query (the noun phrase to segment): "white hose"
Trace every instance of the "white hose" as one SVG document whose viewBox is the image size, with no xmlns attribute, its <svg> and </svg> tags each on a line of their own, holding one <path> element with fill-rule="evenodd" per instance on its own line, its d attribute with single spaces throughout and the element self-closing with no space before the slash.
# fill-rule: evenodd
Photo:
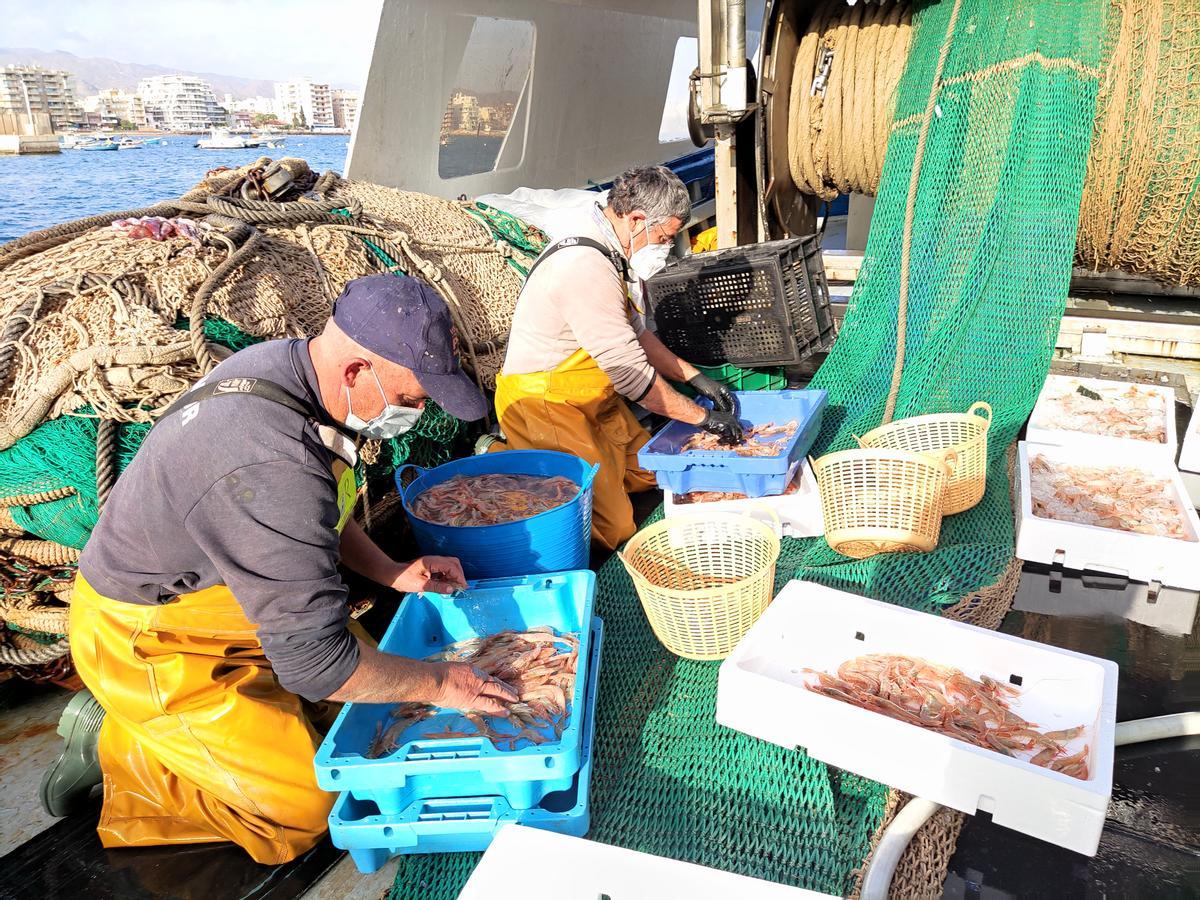
<svg viewBox="0 0 1200 900">
<path fill-rule="evenodd" d="M 861 896 L 862 900 L 886 900 L 897 865 L 916 833 L 942 806 L 931 801 L 914 797 L 896 816 L 884 832 L 874 852 L 868 861 L 864 875 Z M 1114 746 L 1119 746 L 1164 739 L 1200 734 L 1200 712 L 1186 712 L 1118 723 L 1115 730 Z"/>
<path fill-rule="evenodd" d="M 1156 740 L 1200 734 L 1200 712 L 1186 712 L 1118 723 L 1115 730 L 1115 747 Z"/>
</svg>

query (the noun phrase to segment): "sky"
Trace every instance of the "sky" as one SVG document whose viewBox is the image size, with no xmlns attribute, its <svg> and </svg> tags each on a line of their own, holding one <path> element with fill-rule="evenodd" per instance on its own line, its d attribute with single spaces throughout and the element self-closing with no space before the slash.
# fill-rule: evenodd
<svg viewBox="0 0 1200 900">
<path fill-rule="evenodd" d="M 318 81 L 360 88 L 365 82 L 382 0 L 290 0 L 286 3 L 245 0 L 171 0 L 135 3 L 123 0 L 0 0 L 0 45 L 66 51 L 82 56 L 104 57 L 124 62 L 161 65 L 185 70 L 275 80 L 307 75 Z"/>
</svg>

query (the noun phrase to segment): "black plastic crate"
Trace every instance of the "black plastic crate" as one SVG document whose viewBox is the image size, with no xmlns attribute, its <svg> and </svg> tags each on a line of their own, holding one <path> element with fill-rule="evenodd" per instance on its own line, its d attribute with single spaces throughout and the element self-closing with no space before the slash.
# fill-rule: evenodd
<svg viewBox="0 0 1200 900">
<path fill-rule="evenodd" d="M 793 365 L 830 347 L 835 335 L 827 284 L 817 238 L 803 237 L 693 255 L 672 264 L 645 284 L 658 335 L 667 347 L 692 364 L 714 366 L 729 363 L 739 366 Z"/>
</svg>

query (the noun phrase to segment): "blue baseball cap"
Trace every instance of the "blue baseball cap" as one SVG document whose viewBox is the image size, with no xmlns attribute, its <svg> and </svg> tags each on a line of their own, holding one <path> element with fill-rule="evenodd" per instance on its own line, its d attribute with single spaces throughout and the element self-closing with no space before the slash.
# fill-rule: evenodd
<svg viewBox="0 0 1200 900">
<path fill-rule="evenodd" d="M 460 420 L 471 421 L 483 418 L 486 412 L 486 400 L 471 378 L 463 371 L 454 352 L 454 333 L 452 320 L 446 303 L 427 283 L 415 277 L 382 274 L 355 279 L 348 283 L 333 305 L 332 320 L 345 334 L 365 349 L 411 370 L 424 390 L 439 406 Z"/>
</svg>

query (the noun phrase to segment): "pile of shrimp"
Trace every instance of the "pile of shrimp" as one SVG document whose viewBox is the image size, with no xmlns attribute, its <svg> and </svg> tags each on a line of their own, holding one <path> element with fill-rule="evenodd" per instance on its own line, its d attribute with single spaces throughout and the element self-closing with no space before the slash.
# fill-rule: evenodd
<svg viewBox="0 0 1200 900">
<path fill-rule="evenodd" d="M 522 520 L 562 505 L 572 500 L 579 492 L 579 485 L 565 476 L 550 477 L 510 474 L 488 474 L 475 476 L 455 476 L 421 493 L 412 503 L 411 512 L 421 519 L 435 524 L 455 526 L 481 526 L 501 524 Z"/>
<path fill-rule="evenodd" d="M 1194 541 L 1171 482 L 1134 468 L 1074 466 L 1052 461 L 1039 453 L 1030 458 L 1030 487 L 1032 512 L 1039 517 L 1157 536 Z"/>
<path fill-rule="evenodd" d="M 767 457 L 778 456 L 786 449 L 788 441 L 796 432 L 800 425 L 794 420 L 782 425 L 777 425 L 772 422 L 754 426 L 745 432 L 745 439 L 742 444 L 734 446 L 721 444 L 717 435 L 701 431 L 696 432 L 680 448 L 680 454 L 696 451 L 718 451 L 731 452 L 742 457 Z M 763 441 L 770 437 L 781 437 L 774 441 Z"/>
<path fill-rule="evenodd" d="M 570 711 L 569 698 L 573 695 L 578 662 L 579 638 L 575 633 L 558 634 L 547 625 L 519 632 L 510 630 L 453 644 L 427 659 L 434 661 L 467 662 L 488 675 L 513 687 L 519 696 L 518 701 L 507 705 L 505 716 L 485 716 L 472 711 L 462 711 L 462 717 L 473 726 L 474 731 L 447 729 L 419 734 L 419 740 L 485 737 L 499 749 L 513 750 L 522 742 L 539 745 L 551 740 L 542 730 L 553 731 L 554 740 L 560 739 L 569 721 Z M 366 754 L 368 758 L 378 758 L 394 752 L 403 742 L 400 738 L 410 727 L 436 715 L 440 710 L 427 704 L 410 702 L 398 704 L 378 726 L 376 735 Z M 500 723 L 507 724 L 508 730 L 501 728 Z"/>
<path fill-rule="evenodd" d="M 689 504 L 704 503 L 728 500 L 743 500 L 748 499 L 747 495 L 739 492 L 695 491 L 679 495 L 674 499 L 677 504 Z M 797 493 L 800 488 L 800 481 L 796 479 L 791 482 L 782 495 L 789 495 Z"/>
<path fill-rule="evenodd" d="M 1060 379 L 1048 383 L 1039 402 L 1040 411 L 1030 425 L 1037 428 L 1078 432 L 1159 443 L 1166 442 L 1166 416 L 1169 412 L 1160 394 L 1146 387 L 1134 384 L 1084 385 L 1074 379 Z"/>
<path fill-rule="evenodd" d="M 1084 725 L 1045 733 L 1010 709 L 1010 703 L 1021 694 L 1015 687 L 984 675 L 978 682 L 955 668 L 938 665 L 920 659 L 896 654 L 869 654 L 846 661 L 840 665 L 836 676 L 806 668 L 805 672 L 817 677 L 805 685 L 811 691 L 1008 756 L 1026 761 L 1078 779 L 1088 780 L 1088 746 L 1069 754 L 1066 745 L 1084 735 Z"/>
</svg>

